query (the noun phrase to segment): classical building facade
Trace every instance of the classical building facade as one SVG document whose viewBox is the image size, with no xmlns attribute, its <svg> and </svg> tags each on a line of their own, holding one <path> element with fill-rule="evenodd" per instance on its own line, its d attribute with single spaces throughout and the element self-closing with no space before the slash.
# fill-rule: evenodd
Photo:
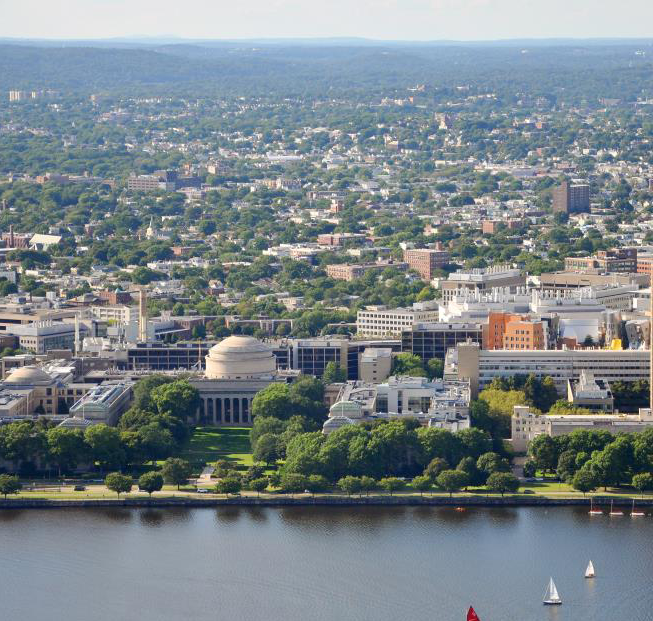
<svg viewBox="0 0 653 621">
<path fill-rule="evenodd" d="M 200 392 L 200 406 L 196 416 L 196 423 L 219 426 L 248 426 L 252 424 L 251 404 L 254 397 L 258 392 L 274 382 L 288 382 L 298 374 L 291 372 L 279 372 L 272 348 L 264 343 L 250 336 L 230 336 L 211 348 L 205 359 L 206 368 L 203 376 L 191 378 L 190 383 Z"/>
</svg>

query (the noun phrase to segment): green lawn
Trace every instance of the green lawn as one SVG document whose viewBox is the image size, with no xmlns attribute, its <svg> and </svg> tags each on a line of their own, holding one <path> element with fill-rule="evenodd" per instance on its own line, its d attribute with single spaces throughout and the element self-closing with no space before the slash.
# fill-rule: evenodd
<svg viewBox="0 0 653 621">
<path fill-rule="evenodd" d="M 238 469 L 245 469 L 253 464 L 249 438 L 249 428 L 243 427 L 226 428 L 204 427 L 196 427 L 189 443 L 181 456 L 192 464 L 194 468 L 200 468 L 207 464 L 213 463 L 221 459 L 226 459 L 236 462 Z"/>
</svg>

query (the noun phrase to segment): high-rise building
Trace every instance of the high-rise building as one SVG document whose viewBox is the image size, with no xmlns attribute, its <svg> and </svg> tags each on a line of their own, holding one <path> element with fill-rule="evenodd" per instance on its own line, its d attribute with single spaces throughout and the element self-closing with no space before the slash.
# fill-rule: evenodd
<svg viewBox="0 0 653 621">
<path fill-rule="evenodd" d="M 575 213 L 590 212 L 590 189 L 588 184 L 581 182 L 568 183 L 566 181 L 553 189 L 553 208 L 554 212 Z"/>
</svg>

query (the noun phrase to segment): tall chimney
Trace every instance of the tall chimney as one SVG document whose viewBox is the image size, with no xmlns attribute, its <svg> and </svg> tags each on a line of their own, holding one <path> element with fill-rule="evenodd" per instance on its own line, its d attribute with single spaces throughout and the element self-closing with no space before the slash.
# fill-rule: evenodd
<svg viewBox="0 0 653 621">
<path fill-rule="evenodd" d="M 145 290 L 142 286 L 140 290 L 139 301 L 139 342 L 147 342 L 147 309 L 146 305 L 147 299 Z"/>
</svg>

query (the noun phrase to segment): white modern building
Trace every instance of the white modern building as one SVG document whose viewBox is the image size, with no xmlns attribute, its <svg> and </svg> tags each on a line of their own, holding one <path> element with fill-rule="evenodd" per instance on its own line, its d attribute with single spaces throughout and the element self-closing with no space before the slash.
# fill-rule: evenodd
<svg viewBox="0 0 653 621">
<path fill-rule="evenodd" d="M 438 322 L 438 314 L 437 302 L 423 302 L 414 304 L 412 308 L 399 308 L 389 309 L 384 306 L 369 306 L 362 310 L 358 311 L 356 323 L 357 335 L 361 337 L 376 337 L 399 336 L 405 330 L 409 330 L 419 322 Z"/>
<path fill-rule="evenodd" d="M 323 433 L 327 434 L 344 425 L 361 423 L 367 421 L 389 419 L 415 418 L 424 426 L 434 426 L 456 431 L 470 426 L 469 412 L 470 396 L 469 382 L 459 381 L 430 380 L 421 377 L 392 376 L 384 383 L 376 384 L 357 381 L 351 381 L 342 385 L 335 404 L 331 406 L 328 419 L 323 426 Z"/>
<path fill-rule="evenodd" d="M 650 358 L 648 351 L 644 350 L 566 349 L 558 350 L 481 350 L 477 344 L 471 343 L 458 344 L 456 350 L 448 350 L 445 362 L 445 371 L 448 377 L 466 378 L 470 380 L 473 394 L 487 386 L 496 377 L 507 377 L 532 374 L 541 378 L 549 376 L 553 379 L 560 394 L 567 395 L 567 381 L 578 382 L 582 372 L 590 372 L 595 377 L 609 383 L 617 381 L 630 382 L 649 379 Z"/>
</svg>

